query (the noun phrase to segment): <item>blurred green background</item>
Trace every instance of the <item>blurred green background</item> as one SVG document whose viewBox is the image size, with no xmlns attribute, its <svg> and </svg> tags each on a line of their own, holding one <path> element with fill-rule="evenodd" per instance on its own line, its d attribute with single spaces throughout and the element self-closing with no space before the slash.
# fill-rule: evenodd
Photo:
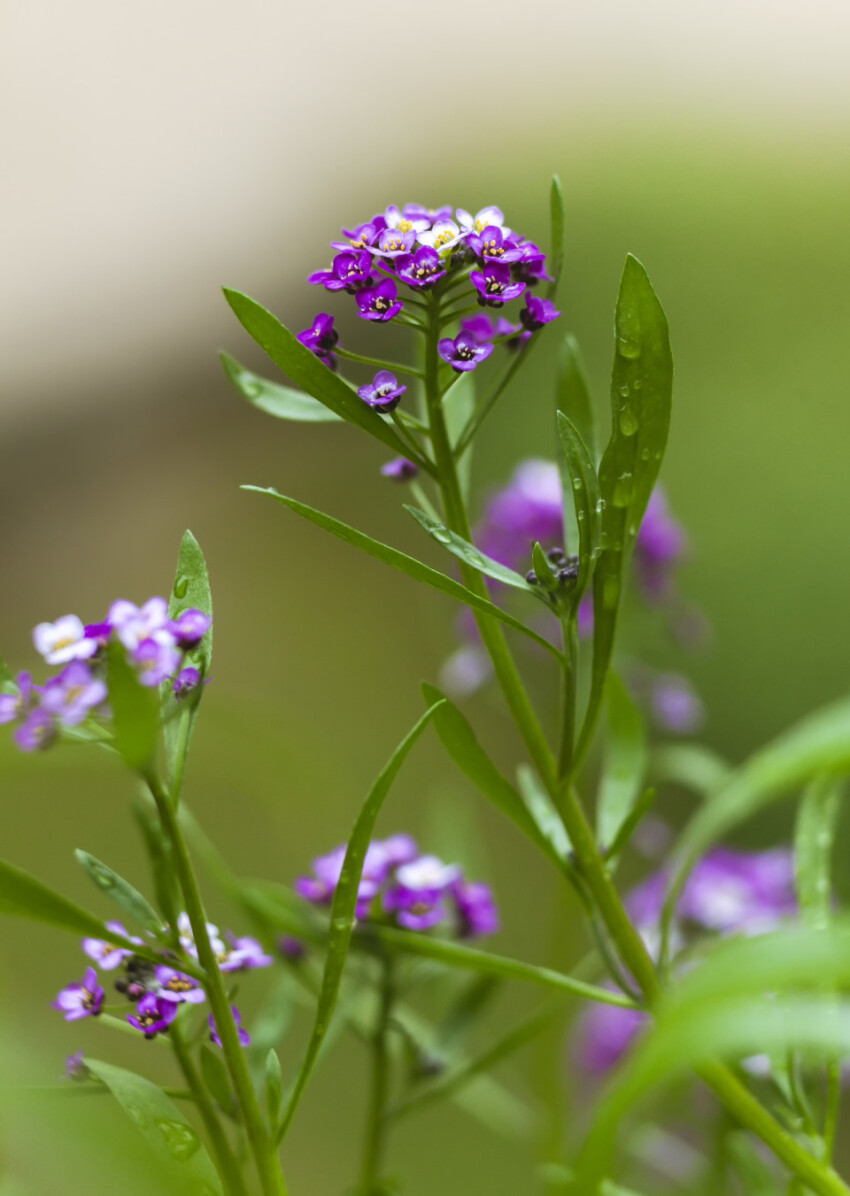
<svg viewBox="0 0 850 1196">
<path fill-rule="evenodd" d="M 402 329 L 383 334 L 301 280 L 326 262 L 329 237 L 392 202 L 500 204 L 510 224 L 547 244 L 549 175 L 561 173 L 569 207 L 562 318 L 487 426 L 474 462 L 477 501 L 525 455 L 551 454 L 551 371 L 562 332 L 577 333 L 604 414 L 617 280 L 627 250 L 641 258 L 668 313 L 676 362 L 675 419 L 662 479 L 692 542 L 680 585 L 705 610 L 713 634 L 694 658 L 661 660 L 692 677 L 708 708 L 707 742 L 737 760 L 806 711 L 846 691 L 848 389 L 846 369 L 849 183 L 846 114 L 829 47 L 846 32 L 836 6 L 824 5 L 803 28 L 788 5 L 766 34 L 762 5 L 720 8 L 717 29 L 659 3 L 631 25 L 628 7 L 604 3 L 618 36 L 585 4 L 550 13 L 577 72 L 561 81 L 541 6 L 522 68 L 490 110 L 478 64 L 464 75 L 460 43 L 441 61 L 435 104 L 404 86 L 404 63 L 370 62 L 389 93 L 356 89 L 369 129 L 351 131 L 346 108 L 358 71 L 338 75 L 364 29 L 339 9 L 336 39 L 321 43 L 318 19 L 271 14 L 263 4 L 204 16 L 197 54 L 189 53 L 195 6 L 178 7 L 173 29 L 157 7 L 135 51 L 94 3 L 81 22 L 97 42 L 82 63 L 93 69 L 100 48 L 114 72 L 125 62 L 138 111 L 155 114 L 124 141 L 94 144 L 108 190 L 109 163 L 158 168 L 157 216 L 141 228 L 111 208 L 117 262 L 104 291 L 111 242 L 98 237 L 100 171 L 82 171 L 92 268 L 69 276 L 57 245 L 80 240 L 67 163 L 52 141 L 31 169 L 61 179 L 51 200 L 53 238 L 39 244 L 37 205 L 24 232 L 32 253 L 24 274 L 45 279 L 41 294 L 8 291 L 11 371 L 0 441 L 2 653 L 14 668 L 35 666 L 30 627 L 71 610 L 96 621 L 114 600 L 168 592 L 181 533 L 191 526 L 208 555 L 216 610 L 215 672 L 191 758 L 186 797 L 237 871 L 287 882 L 345 836 L 371 778 L 420 711 L 419 679 L 434 679 L 454 639 L 452 606 L 239 487 L 244 482 L 275 486 L 407 550 L 434 556 L 399 507 L 404 495 L 379 478 L 382 450 L 347 428 L 280 425 L 250 408 L 227 386 L 214 357 L 220 347 L 271 374 L 214 292 L 215 281 L 246 289 L 297 330 L 321 307 L 339 312 L 344 339 L 362 352 L 405 353 Z M 140 1138 L 121 1112 L 99 1099 L 37 1098 L 14 1086 L 52 1083 L 74 1049 L 167 1074 L 156 1050 L 88 1024 L 69 1028 L 48 1006 L 58 988 L 81 973 L 78 945 L 45 927 L 3 923 L 3 1195 L 160 1191 Z M 82 846 L 143 886 L 145 867 L 129 814 L 130 782 L 107 758 L 69 748 L 23 758 L 0 736 L 2 854 L 106 917 L 113 912 L 74 865 L 72 849 Z M 496 885 L 505 923 L 494 948 L 539 962 L 548 953 L 553 893 L 529 849 L 479 801 L 427 737 L 402 775 L 380 822 L 384 832 L 408 829 Z M 525 1190 L 535 1148 L 449 1107 L 403 1125 L 390 1151 L 411 1193 Z M 311 1086 L 285 1153 L 293 1194 L 339 1196 L 353 1177 L 364 1096 L 363 1051 L 346 1042 Z M 285 101 L 268 85 L 276 117 L 227 82 L 230 67 L 247 79 L 264 40 L 261 15 L 308 56 L 295 71 L 305 91 Z M 156 138 L 167 131 L 161 83 L 191 161 L 190 125 L 216 147 L 188 202 Z M 495 693 L 487 691 L 465 704 L 481 735 L 508 770 L 522 757 Z M 17 29 L 22 64 L 62 39 L 57 5 L 46 7 L 43 23 Z M 556 962 L 568 968 L 583 944 L 574 902 L 564 898 Z M 121 269 L 125 241 L 153 253 L 160 275 Z M 750 843 L 775 842 L 789 827 L 786 810 L 746 832 Z M 286 1069 L 297 1066 L 306 1024 L 299 1020 L 282 1053 Z M 528 1057 L 505 1073 L 521 1096 L 534 1084 Z M 529 993 L 505 993 L 496 1021 L 531 1005 Z M 211 894 L 214 918 L 239 931 L 240 917 Z M 199 269 L 195 218 L 215 231 Z M 240 1001 L 249 1015 L 269 980 L 259 975 Z M 36 145 L 41 125 L 29 108 L 19 138 Z M 225 91 L 234 104 L 203 109 L 202 96 Z M 81 337 L 69 350 L 59 300 Z M 76 75 L 69 95 L 73 104 L 94 86 Z M 817 47 L 802 74 L 783 69 Z M 664 813 L 679 821 L 687 811 L 669 798 Z M 252 174 L 243 156 L 247 137 L 256 150 Z M 288 151 L 299 170 L 281 177 Z M 171 57 L 157 58 L 161 29 Z M 127 214 L 140 200 L 126 189 Z"/>
</svg>

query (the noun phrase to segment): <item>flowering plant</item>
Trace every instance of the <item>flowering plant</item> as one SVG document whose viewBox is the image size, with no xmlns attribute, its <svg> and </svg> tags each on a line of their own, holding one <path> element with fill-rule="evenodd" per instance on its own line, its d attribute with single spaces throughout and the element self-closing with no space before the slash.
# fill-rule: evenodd
<svg viewBox="0 0 850 1196">
<path fill-rule="evenodd" d="M 565 337 L 554 387 L 558 460 L 526 460 L 472 521 L 471 457 L 486 420 L 561 311 L 555 306 L 565 236 L 562 194 L 553 181 L 550 254 L 507 224 L 501 209 L 391 207 L 331 241 L 332 261 L 308 282 L 351 297 L 351 314 L 373 325 L 404 325 L 419 350 L 404 364 L 347 349 L 328 312 L 295 336 L 257 302 L 234 290 L 224 292 L 240 323 L 297 388 L 259 377 L 225 354 L 225 372 L 245 399 L 275 418 L 311 423 L 342 420 L 393 452 L 381 473 L 410 492 L 412 521 L 452 562 L 439 569 L 275 490 L 250 486 L 326 532 L 461 604 L 460 643 L 445 659 L 440 687 L 424 685 L 425 712 L 387 761 L 361 806 L 351 834 L 290 886 L 238 877 L 208 841 L 182 796 L 192 734 L 211 675 L 212 603 L 206 561 L 191 532 L 183 539 L 170 600 L 114 601 L 101 623 L 69 615 L 35 626 L 34 647 L 56 674 L 42 681 L 0 666 L 0 717 L 24 752 L 86 746 L 118 755 L 140 784 L 135 810 L 155 877 L 153 900 L 89 852 L 77 852 L 80 865 L 128 921 L 102 921 L 11 864 L 0 865 L 3 912 L 44 921 L 81 937 L 85 974 L 60 990 L 54 1005 L 69 1023 L 87 1019 L 169 1047 L 184 1087 L 165 1091 L 143 1076 L 77 1052 L 68 1058 L 67 1075 L 83 1088 L 111 1093 L 174 1172 L 182 1192 L 286 1194 L 282 1148 L 318 1059 L 344 1027 L 369 1045 L 372 1075 L 356 1196 L 384 1196 L 399 1186 L 386 1170 L 386 1141 L 396 1122 L 437 1101 L 457 1100 L 474 1080 L 539 1036 L 564 1033 L 567 1000 L 584 1002 L 567 1051 L 552 1054 L 551 1106 L 535 1111 L 543 1153 L 538 1176 L 548 1190 L 626 1196 L 617 1174 L 639 1183 L 647 1167 L 614 1146 L 634 1139 L 647 1092 L 693 1072 L 716 1097 L 716 1131 L 687 1142 L 690 1167 L 679 1190 L 773 1192 L 790 1174 L 793 1192 L 850 1193 L 833 1168 L 841 1088 L 840 1058 L 850 1049 L 847 926 L 832 908 L 830 858 L 840 780 L 850 769 L 850 704 L 843 701 L 812 716 L 735 769 L 694 744 L 652 742 L 649 722 L 675 735 L 696 730 L 703 710 L 690 684 L 618 649 L 622 609 L 635 599 L 685 647 L 697 622 L 680 595 L 676 572 L 686 541 L 657 482 L 671 418 L 672 366 L 665 315 L 639 261 L 627 258 L 616 306 L 610 435 L 600 453 L 594 410 L 575 341 Z M 593 950 L 567 971 L 497 954 L 474 943 L 499 931 L 500 915 L 492 889 L 402 833 L 375 838 L 377 820 L 400 769 L 428 726 L 466 779 L 532 844 L 587 922 Z M 498 687 L 525 748 L 514 782 L 495 764 L 455 700 L 490 682 Z M 740 822 L 786 793 L 801 793 L 794 848 L 745 853 L 718 844 Z M 476 1052 L 472 1031 L 500 981 L 548 990 L 551 1001 Z M 613 1069 L 588 1121 L 569 1135 L 557 1094 L 568 1056 L 588 1082 Z M 208 918 L 195 860 L 201 859 L 253 933 L 222 933 Z M 692 789 L 705 800 L 677 837 L 652 813 L 657 789 Z M 298 1063 L 283 1047 L 281 1010 L 296 992 L 312 1006 L 313 1026 Z M 286 983 L 270 987 L 265 1019 L 243 1023 L 234 999 L 274 968 Z M 436 978 L 452 992 L 449 1014 L 428 1020 L 409 998 Z M 556 738 L 538 709 L 536 678 L 550 669 L 559 680 Z M 625 895 L 616 875 L 624 858 L 655 858 L 658 868 Z M 341 376 L 347 363 L 367 369 L 362 381 Z"/>
</svg>

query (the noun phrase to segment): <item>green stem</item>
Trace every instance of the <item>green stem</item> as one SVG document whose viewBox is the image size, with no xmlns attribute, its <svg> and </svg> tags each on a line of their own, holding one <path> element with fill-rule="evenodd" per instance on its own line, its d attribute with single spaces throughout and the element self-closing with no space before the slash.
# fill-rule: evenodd
<svg viewBox="0 0 850 1196">
<path fill-rule="evenodd" d="M 455 456 L 460 459 L 485 420 L 520 367 L 524 363 L 537 339 L 534 337 L 525 347 L 519 351 L 508 369 L 487 400 L 482 403 L 473 414 L 459 437 Z"/>
<path fill-rule="evenodd" d="M 387 955 L 382 961 L 382 979 L 380 991 L 380 1007 L 372 1044 L 372 1083 L 360 1184 L 360 1196 L 379 1196 L 378 1183 L 387 1121 L 385 1116 L 389 1089 L 389 1068 L 388 1031 L 395 996 L 392 960 Z"/>
<path fill-rule="evenodd" d="M 168 1036 L 176 1058 L 202 1119 L 229 1196 L 248 1196 L 248 1190 L 236 1158 L 232 1151 L 209 1095 L 195 1067 L 178 1019 L 172 1023 Z"/>
<path fill-rule="evenodd" d="M 827 1084 L 826 1105 L 823 1136 L 826 1150 L 826 1158 L 830 1162 L 833 1155 L 837 1130 L 841 1096 L 841 1070 L 840 1063 L 832 1059 L 827 1065 Z"/>
<path fill-rule="evenodd" d="M 207 932 L 207 921 L 197 880 L 185 840 L 170 797 L 156 776 L 151 773 L 144 778 L 157 805 L 162 823 L 174 849 L 174 860 L 198 954 L 198 960 L 205 973 L 205 986 L 240 1109 L 264 1196 L 286 1196 L 287 1191 L 274 1143 L 269 1137 L 247 1065 L 221 972 Z"/>
<path fill-rule="evenodd" d="M 574 743 L 576 700 L 576 666 L 577 640 L 575 619 L 566 615 L 562 618 L 563 656 L 561 698 L 560 742 L 558 766 L 560 777 L 570 776 Z"/>
<path fill-rule="evenodd" d="M 394 372 L 406 373 L 420 379 L 424 376 L 421 370 L 400 363 L 390 362 L 355 353 L 337 346 L 334 350 L 337 356 L 360 363 L 371 365 Z"/>
</svg>

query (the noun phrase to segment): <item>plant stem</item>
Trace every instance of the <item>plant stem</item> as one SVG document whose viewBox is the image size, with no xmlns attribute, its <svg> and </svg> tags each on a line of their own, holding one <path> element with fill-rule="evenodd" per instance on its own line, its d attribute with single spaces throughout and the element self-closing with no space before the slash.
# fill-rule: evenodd
<svg viewBox="0 0 850 1196">
<path fill-rule="evenodd" d="M 826 1106 L 823 1135 L 826 1151 L 826 1160 L 831 1161 L 835 1144 L 841 1096 L 841 1067 L 839 1061 L 831 1060 L 827 1065 L 827 1083 Z"/>
<path fill-rule="evenodd" d="M 201 965 L 205 973 L 205 986 L 240 1109 L 264 1196 L 286 1196 L 287 1191 L 274 1144 L 268 1135 L 241 1044 L 222 975 L 206 929 L 206 916 L 197 880 L 185 840 L 169 794 L 153 773 L 147 773 L 144 778 L 157 805 L 164 829 L 174 847 L 174 860 Z"/>
<path fill-rule="evenodd" d="M 420 379 L 424 376 L 421 370 L 399 363 L 389 362 L 355 353 L 337 346 L 333 351 L 339 356 L 345 359 L 374 366 L 394 372 L 406 373 Z"/>
<path fill-rule="evenodd" d="M 388 1029 L 395 997 L 392 958 L 386 955 L 382 960 L 382 980 L 380 992 L 380 1007 L 372 1043 L 372 1084 L 360 1185 L 360 1196 L 379 1196 L 379 1190 L 376 1186 L 379 1178 L 386 1123 L 385 1116 L 389 1087 Z"/>
<path fill-rule="evenodd" d="M 562 619 L 563 654 L 560 729 L 560 744 L 558 764 L 560 777 L 570 776 L 574 742 L 576 701 L 576 657 L 577 643 L 575 618 L 565 615 Z"/>
<path fill-rule="evenodd" d="M 248 1191 L 238 1163 L 232 1151 L 211 1099 L 195 1067 L 178 1019 L 171 1024 L 168 1036 L 176 1058 L 202 1119 L 229 1196 L 248 1196 Z"/>
</svg>

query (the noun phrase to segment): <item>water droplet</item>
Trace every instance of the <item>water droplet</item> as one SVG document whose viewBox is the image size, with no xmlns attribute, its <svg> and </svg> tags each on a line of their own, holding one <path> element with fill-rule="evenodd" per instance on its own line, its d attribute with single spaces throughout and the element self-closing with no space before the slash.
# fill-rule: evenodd
<svg viewBox="0 0 850 1196">
<path fill-rule="evenodd" d="M 585 511 L 580 509 L 577 513 L 577 518 L 580 523 L 585 519 Z"/>
<path fill-rule="evenodd" d="M 433 538 L 439 542 L 445 544 L 451 543 L 451 535 L 445 527 L 435 525 L 431 530 Z"/>
<path fill-rule="evenodd" d="M 601 514 L 605 509 L 606 505 L 606 501 L 600 498 L 597 502 L 596 507 L 597 512 Z"/>
<path fill-rule="evenodd" d="M 632 386 L 634 390 L 640 390 L 642 386 L 642 381 L 638 378 L 633 381 Z"/>
<path fill-rule="evenodd" d="M 617 480 L 612 497 L 612 501 L 613 505 L 619 508 L 627 507 L 631 501 L 633 493 L 633 475 L 627 472 L 621 475 Z"/>
<path fill-rule="evenodd" d="M 242 382 L 242 390 L 244 395 L 249 398 L 254 398 L 259 396 L 262 392 L 262 388 L 259 383 L 251 382 Z"/>
<path fill-rule="evenodd" d="M 184 598 L 187 592 L 189 584 L 189 578 L 185 574 L 176 579 L 173 592 L 175 597 L 178 599 Z"/>
<path fill-rule="evenodd" d="M 167 1119 L 157 1119 L 156 1124 L 174 1158 L 180 1161 L 186 1161 L 196 1153 L 200 1146 L 200 1141 L 197 1135 L 187 1124 Z"/>
<path fill-rule="evenodd" d="M 351 918 L 341 917 L 333 919 L 333 927 L 337 932 L 342 933 L 352 928 L 353 922 Z"/>
<path fill-rule="evenodd" d="M 98 886 L 103 889 L 109 889 L 114 888 L 116 883 L 114 874 L 103 866 L 94 862 L 89 859 L 88 868 L 89 874 Z"/>
<path fill-rule="evenodd" d="M 627 383 L 623 383 L 618 387 L 618 391 L 622 398 L 628 398 L 630 393 L 630 389 Z"/>
<path fill-rule="evenodd" d="M 644 448 L 641 452 L 640 456 L 643 461 L 649 460 L 650 452 L 648 448 Z"/>
<path fill-rule="evenodd" d="M 577 491 L 582 490 L 582 481 L 580 477 L 575 477 L 572 482 L 573 488 Z"/>
<path fill-rule="evenodd" d="M 618 578 L 610 577 L 604 582 L 602 595 L 603 605 L 609 609 L 613 609 L 617 604 L 619 596 L 620 584 Z"/>
<path fill-rule="evenodd" d="M 636 359 L 640 356 L 641 350 L 640 344 L 625 337 L 617 336 L 617 352 L 623 357 L 630 360 Z"/>
<path fill-rule="evenodd" d="M 621 411 L 619 417 L 619 427 L 622 434 L 627 437 L 634 435 L 638 430 L 639 425 L 638 420 L 633 410 L 629 407 L 624 407 Z"/>
<path fill-rule="evenodd" d="M 139 1128 L 143 1130 L 147 1128 L 148 1122 L 148 1117 L 146 1111 L 140 1106 L 128 1102 L 124 1107 L 128 1115 Z"/>
</svg>

